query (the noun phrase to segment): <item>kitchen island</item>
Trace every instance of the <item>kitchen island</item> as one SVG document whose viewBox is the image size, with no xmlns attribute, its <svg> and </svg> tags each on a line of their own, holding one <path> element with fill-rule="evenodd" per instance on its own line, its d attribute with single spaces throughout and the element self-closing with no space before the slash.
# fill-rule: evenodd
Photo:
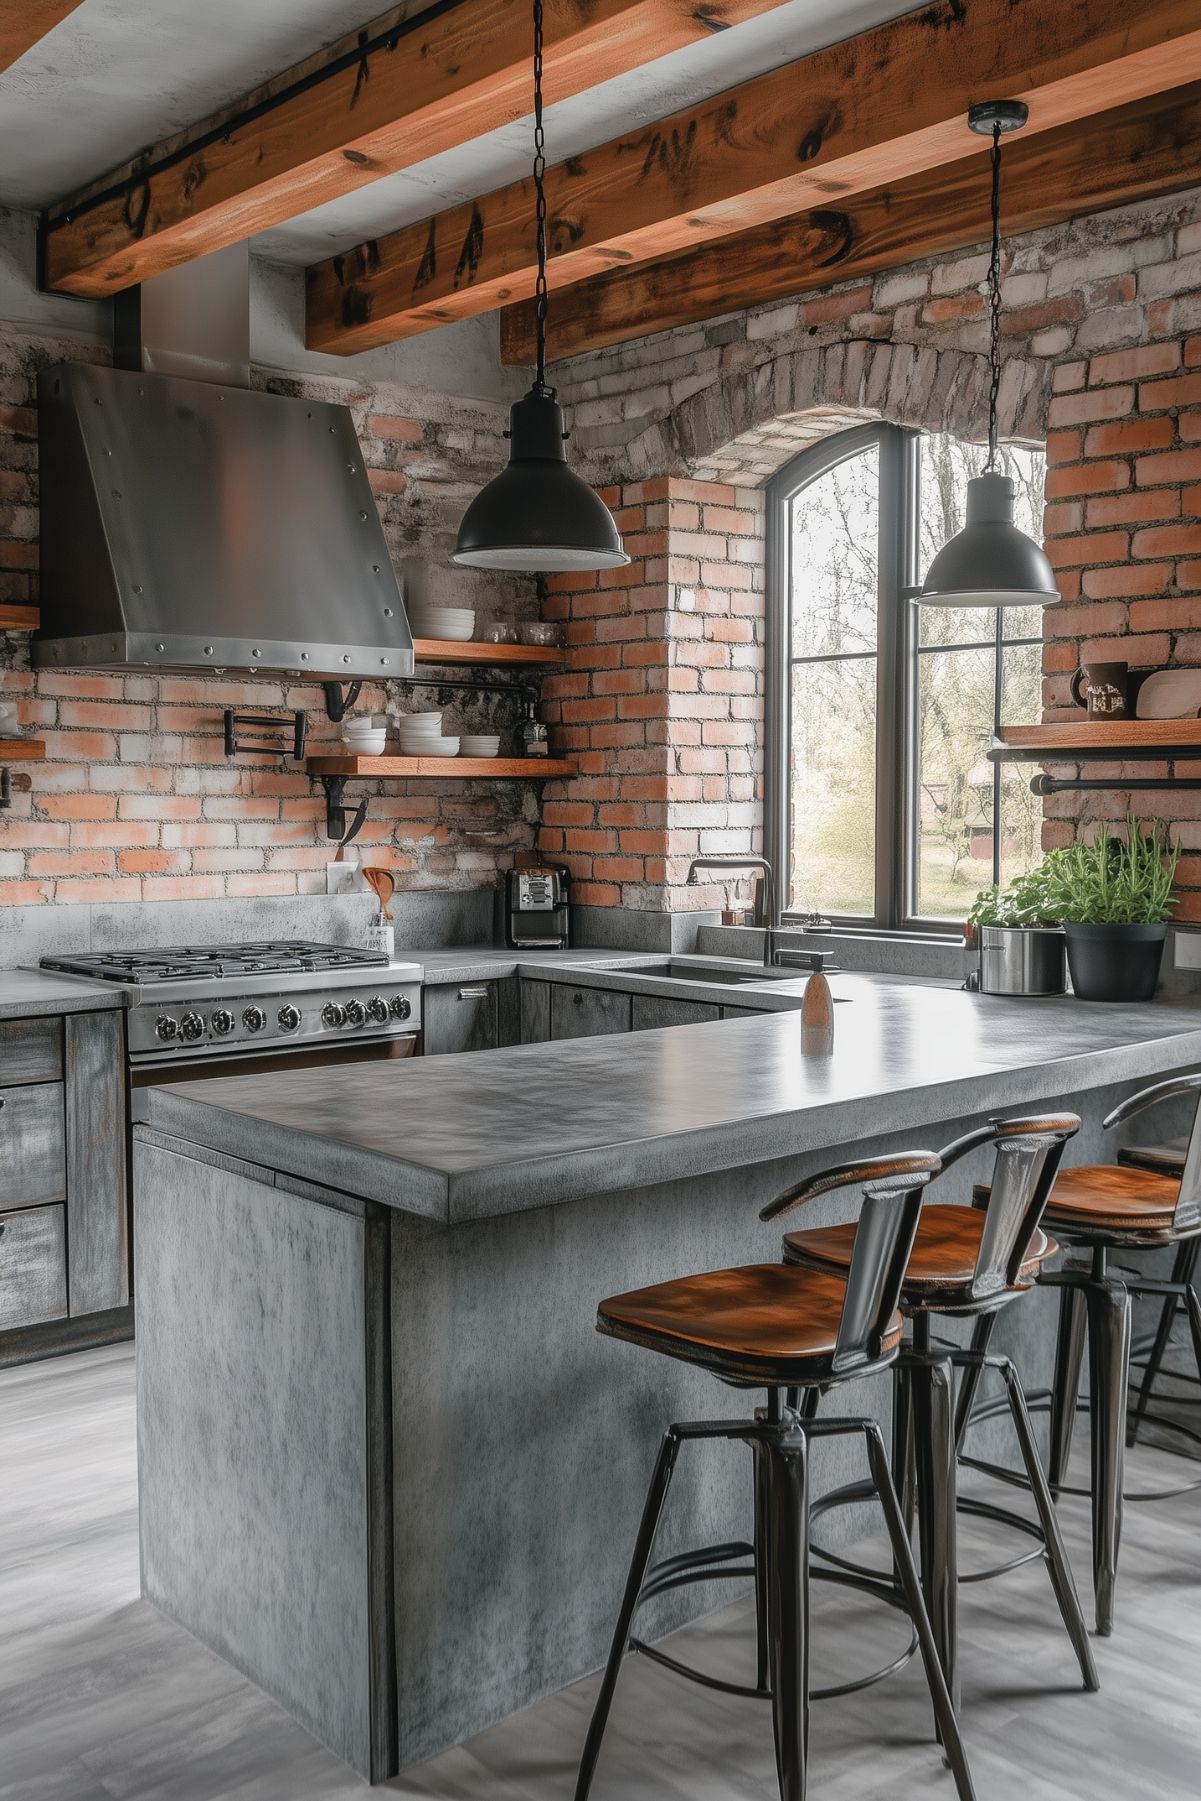
<svg viewBox="0 0 1201 1801">
<path fill-rule="evenodd" d="M 1074 1107 L 1087 1121 L 1068 1161 L 1108 1155 L 1097 1122 L 1122 1092 L 1201 1062 L 1201 1008 L 1172 1004 L 1109 1008 L 1064 1000 L 1016 1001 L 840 975 L 834 1055 L 804 1058 L 796 1011 L 441 1058 L 278 1073 L 152 1090 L 135 1136 L 135 1237 L 139 1334 L 139 1449 L 143 1584 L 148 1597 L 261 1684 L 341 1757 L 375 1780 L 428 1756 L 601 1662 L 656 1441 L 668 1420 L 740 1411 L 746 1401 L 692 1369 L 595 1336 L 595 1305 L 605 1295 L 695 1269 L 776 1258 L 780 1230 L 758 1224 L 757 1209 L 791 1180 L 847 1151 L 943 1142 L 997 1111 Z M 746 1536 L 749 1479 L 736 1453 L 708 1444 L 679 1469 L 662 1550 Z M 1044 1295 L 1010 1311 L 1029 1376 L 1045 1367 L 1054 1308 Z M 650 1630 L 665 1630 L 714 1598 L 699 1588 L 666 1597 Z M 967 1161 L 937 1198 L 960 1199 L 984 1165 Z M 811 1206 L 811 1223 L 847 1215 L 850 1196 Z M 848 1473 L 832 1446 L 819 1488 Z"/>
</svg>

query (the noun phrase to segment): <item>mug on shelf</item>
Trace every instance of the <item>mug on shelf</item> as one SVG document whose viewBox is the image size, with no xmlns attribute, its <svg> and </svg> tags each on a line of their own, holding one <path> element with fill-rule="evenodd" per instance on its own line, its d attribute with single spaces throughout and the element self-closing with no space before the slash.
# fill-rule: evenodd
<svg viewBox="0 0 1201 1801">
<path fill-rule="evenodd" d="M 1127 717 L 1129 697 L 1129 666 L 1124 662 L 1113 661 L 1091 663 L 1083 666 L 1076 671 L 1069 685 L 1072 698 L 1077 706 L 1086 707 L 1090 719 L 1105 720 L 1119 720 Z"/>
</svg>

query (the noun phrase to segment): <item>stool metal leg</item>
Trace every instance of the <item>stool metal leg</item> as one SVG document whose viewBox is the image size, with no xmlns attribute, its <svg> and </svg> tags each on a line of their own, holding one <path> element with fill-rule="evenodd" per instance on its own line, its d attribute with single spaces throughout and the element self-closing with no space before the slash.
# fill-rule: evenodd
<svg viewBox="0 0 1201 1801">
<path fill-rule="evenodd" d="M 590 1724 L 579 1768 L 574 1801 L 587 1801 L 622 1662 L 626 1651 L 630 1629 L 682 1440 L 675 1428 L 669 1428 L 663 1439 L 646 1499 L 618 1619 L 601 1685 Z"/>
<path fill-rule="evenodd" d="M 1162 1299 L 1155 1338 L 1142 1375 L 1127 1431 L 1127 1445 L 1133 1447 L 1145 1416 L 1168 1349 L 1177 1313 L 1178 1299 L 1174 1294 Z M 1198 1241 L 1188 1241 L 1177 1246 L 1170 1279 L 1174 1283 L 1191 1284 L 1198 1248 Z"/>
<path fill-rule="evenodd" d="M 1091 1277 L 1085 1289 L 1088 1314 L 1092 1475 L 1093 1559 L 1096 1622 L 1097 1632 L 1106 1637 L 1113 1631 L 1116 1577 L 1122 1520 L 1125 1437 L 1131 1328 L 1130 1294 L 1124 1282 L 1107 1275 Z"/>
<path fill-rule="evenodd" d="M 1073 1439 L 1086 1332 L 1086 1305 L 1078 1288 L 1064 1285 L 1060 1292 L 1060 1315 L 1052 1393 L 1050 1439 L 1047 1473 L 1053 1492 L 1065 1483 Z"/>
<path fill-rule="evenodd" d="M 894 1399 L 892 1461 L 892 1474 L 907 1530 L 911 1539 L 916 1510 L 913 1462 L 913 1397 L 909 1371 L 902 1358 L 893 1367 L 893 1395 Z"/>
<path fill-rule="evenodd" d="M 1022 1384 L 1016 1367 L 1008 1357 L 991 1360 L 1003 1375 L 1020 1449 L 1043 1532 L 1047 1565 L 1061 1614 L 1078 1659 L 1085 1689 L 1096 1693 L 1100 1684 L 1071 1568 L 1063 1542 L 1051 1493 L 1039 1456 Z"/>
<path fill-rule="evenodd" d="M 807 1757 L 809 1710 L 808 1545 L 809 1517 L 807 1450 L 804 1437 L 788 1435 L 780 1438 L 766 1438 L 753 1445 L 756 1463 L 761 1468 L 765 1493 L 765 1548 L 768 1567 L 768 1654 L 776 1762 L 781 1801 L 805 1801 L 807 1789 Z"/>
<path fill-rule="evenodd" d="M 988 1351 L 999 1315 L 994 1312 L 983 1314 L 975 1321 L 970 1348 L 975 1357 L 962 1366 L 956 1403 L 955 1428 L 956 1451 L 962 1452 L 985 1365 L 975 1358 L 982 1358 Z"/>
<path fill-rule="evenodd" d="M 953 1704 L 958 1706 L 957 1637 L 958 1582 L 957 1561 L 957 1492 L 953 1370 L 949 1360 L 932 1356 L 915 1358 L 911 1371 L 917 1486 L 917 1506 L 922 1585 L 929 1617 Z"/>
<path fill-rule="evenodd" d="M 882 1434 L 874 1422 L 865 1422 L 864 1427 L 870 1469 L 883 1512 L 896 1568 L 919 1642 L 934 1712 L 938 1737 L 955 1781 L 959 1801 L 975 1801 L 975 1793 L 955 1709 L 923 1598 L 921 1584 L 890 1471 Z"/>
<path fill-rule="evenodd" d="M 767 1545 L 769 1529 L 768 1479 L 764 1461 L 752 1444 L 752 1459 L 754 1491 L 754 1581 L 756 1620 L 756 1687 L 767 1692 L 770 1685 L 769 1656 L 769 1571 Z"/>
</svg>

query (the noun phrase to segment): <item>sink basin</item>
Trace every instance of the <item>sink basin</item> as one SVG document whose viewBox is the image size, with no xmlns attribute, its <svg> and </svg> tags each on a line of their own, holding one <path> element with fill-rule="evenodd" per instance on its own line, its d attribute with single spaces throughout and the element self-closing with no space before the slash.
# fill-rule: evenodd
<svg viewBox="0 0 1201 1801">
<path fill-rule="evenodd" d="M 633 965 L 624 970 L 625 974 L 663 977 L 705 985 L 722 985 L 741 986 L 776 981 L 796 981 L 813 972 L 803 967 L 767 967 L 749 963 L 738 969 L 725 965 L 708 966 L 676 959 L 660 963 Z"/>
</svg>

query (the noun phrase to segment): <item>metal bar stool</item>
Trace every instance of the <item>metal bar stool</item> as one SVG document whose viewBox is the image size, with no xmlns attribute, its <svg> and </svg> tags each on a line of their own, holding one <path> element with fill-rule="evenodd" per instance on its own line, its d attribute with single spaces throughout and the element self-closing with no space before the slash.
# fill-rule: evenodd
<svg viewBox="0 0 1201 1801">
<path fill-rule="evenodd" d="M 1034 1437 L 1022 1383 L 1012 1359 L 989 1352 L 986 1338 L 965 1348 L 934 1341 L 931 1322 L 943 1316 L 994 1322 L 1000 1310 L 1031 1289 L 1042 1264 L 1057 1249 L 1040 1227 L 1066 1141 L 1080 1128 L 1076 1115 L 997 1121 L 963 1136 L 939 1154 L 944 1171 L 978 1148 L 995 1145 L 995 1171 L 985 1206 L 924 1206 L 900 1296 L 901 1312 L 912 1321 L 912 1335 L 894 1365 L 894 1481 L 909 1505 L 916 1506 L 924 1594 L 953 1700 L 957 1700 L 958 1571 L 956 1517 L 959 1508 L 995 1517 L 1000 1513 L 987 1503 L 957 1498 L 956 1467 L 959 1444 L 954 1371 L 959 1370 L 961 1406 L 968 1408 L 986 1370 L 1000 1373 L 1038 1515 L 1037 1536 L 1064 1624 L 1076 1653 L 1085 1690 L 1096 1691 L 1099 1683 L 1082 1611 Z M 785 1262 L 815 1271 L 844 1272 L 857 1250 L 857 1228 L 853 1225 L 788 1233 L 784 1240 Z M 857 1484 L 824 1498 L 822 1507 L 868 1498 Z M 821 1552 L 842 1567 L 858 1571 L 858 1564 Z"/>
<path fill-rule="evenodd" d="M 1122 1519 L 1130 1357 L 1132 1296 L 1158 1296 L 1164 1304 L 1157 1340 L 1162 1355 L 1177 1307 L 1183 1304 L 1189 1323 L 1195 1360 L 1201 1376 L 1201 1305 L 1194 1282 L 1196 1249 L 1201 1232 L 1201 1074 L 1161 1081 L 1129 1098 L 1108 1115 L 1102 1124 L 1107 1130 L 1164 1101 L 1189 1094 L 1196 1104 L 1180 1177 L 1128 1164 L 1087 1166 L 1063 1172 L 1054 1184 L 1045 1218 L 1062 1243 L 1089 1251 L 1089 1264 L 1040 1274 L 1039 1281 L 1062 1289 L 1059 1338 L 1051 1405 L 1050 1481 L 1059 1492 L 1070 1492 L 1064 1480 L 1073 1434 L 1086 1325 L 1090 1366 L 1091 1486 L 1094 1581 L 1097 1631 L 1111 1634 Z M 1177 1246 L 1176 1266 L 1171 1278 L 1113 1273 L 1111 1253 L 1158 1246 Z M 1162 1498 L 1198 1486 L 1192 1483 L 1140 1499 Z"/>
<path fill-rule="evenodd" d="M 721 1546 L 647 1569 L 681 1445 L 707 1439 L 743 1442 L 752 1450 L 757 1544 L 755 1572 L 760 1666 L 755 1686 L 716 1681 L 653 1651 L 671 1667 L 728 1692 L 771 1700 L 776 1764 L 781 1801 L 806 1801 L 809 1708 L 809 1450 L 812 1439 L 851 1435 L 864 1437 L 873 1490 L 882 1504 L 904 1603 L 918 1638 L 941 1742 L 961 1801 L 973 1801 L 974 1792 L 954 1710 L 941 1666 L 881 1432 L 873 1419 L 854 1417 L 812 1421 L 808 1405 L 794 1407 L 782 1398 L 789 1390 L 806 1397 L 886 1369 L 896 1357 L 903 1330 L 896 1303 L 920 1218 L 922 1189 L 941 1164 L 932 1153 L 915 1152 L 846 1163 L 796 1184 L 761 1212 L 766 1220 L 821 1194 L 854 1185 L 863 1189 L 858 1238 L 844 1278 L 773 1263 L 716 1271 L 664 1283 L 605 1300 L 598 1311 L 598 1331 L 704 1368 L 729 1385 L 767 1391 L 766 1405 L 749 1418 L 673 1424 L 666 1430 L 648 1492 L 610 1651 L 579 1768 L 575 1801 L 587 1801 L 622 1662 L 627 1650 L 651 1650 L 630 1635 L 640 1602 L 677 1581 L 695 1580 L 739 1547 Z"/>
</svg>

